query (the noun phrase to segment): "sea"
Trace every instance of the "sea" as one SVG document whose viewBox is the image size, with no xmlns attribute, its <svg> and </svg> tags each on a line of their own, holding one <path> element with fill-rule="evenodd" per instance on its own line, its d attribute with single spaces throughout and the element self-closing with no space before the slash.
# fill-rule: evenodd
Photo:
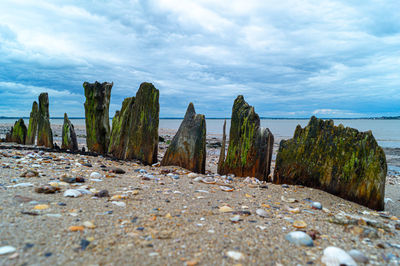
<svg viewBox="0 0 400 266">
<path fill-rule="evenodd" d="M 343 124 L 344 126 L 358 129 L 360 131 L 366 131 L 371 130 L 379 145 L 385 148 L 400 148 L 400 120 L 370 119 L 333 119 L 335 125 Z M 309 119 L 261 119 L 261 126 L 264 127 L 269 128 L 276 140 L 292 138 L 297 125 L 306 126 L 308 123 Z M 207 133 L 209 135 L 222 136 L 222 134 L 224 119 L 206 119 Z M 182 119 L 165 119 L 161 118 L 159 124 L 159 128 L 166 129 L 177 130 L 182 122 Z M 0 125 L 7 126 L 12 126 L 17 119 L 0 119 Z M 85 125 L 85 120 L 81 118 L 78 119 L 70 118 L 71 122 L 75 125 Z M 51 120 L 51 124 L 58 125 L 63 125 L 63 118 L 56 118 Z M 230 121 L 231 120 L 227 119 L 226 131 L 229 135 Z M 25 119 L 26 121 L 30 119 Z"/>
</svg>

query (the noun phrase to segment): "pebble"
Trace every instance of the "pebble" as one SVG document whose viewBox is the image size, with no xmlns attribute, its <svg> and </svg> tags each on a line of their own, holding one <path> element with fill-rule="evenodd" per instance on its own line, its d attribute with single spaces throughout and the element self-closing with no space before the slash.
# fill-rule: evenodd
<svg viewBox="0 0 400 266">
<path fill-rule="evenodd" d="M 0 255 L 4 255 L 12 253 L 16 251 L 16 248 L 12 246 L 4 246 L 0 247 Z"/>
<path fill-rule="evenodd" d="M 84 231 L 84 227 L 82 226 L 70 226 L 68 229 L 68 231 L 75 232 L 80 231 L 80 232 Z"/>
<path fill-rule="evenodd" d="M 363 263 L 367 264 L 369 261 L 369 260 L 361 251 L 354 249 L 353 249 L 348 252 L 347 252 L 356 262 Z"/>
<path fill-rule="evenodd" d="M 83 224 L 83 226 L 87 228 L 92 229 L 96 228 L 96 227 L 93 222 L 89 221 L 85 221 Z"/>
<path fill-rule="evenodd" d="M 322 204 L 319 202 L 312 202 L 311 207 L 314 209 L 322 210 Z"/>
<path fill-rule="evenodd" d="M 221 190 L 226 192 L 230 192 L 234 191 L 234 188 L 226 186 L 220 186 L 220 188 Z"/>
<path fill-rule="evenodd" d="M 73 189 L 69 189 L 65 191 L 63 195 L 66 197 L 76 197 L 74 198 L 82 196 L 82 194 L 79 190 Z"/>
<path fill-rule="evenodd" d="M 35 192 L 37 193 L 52 194 L 53 194 L 60 190 L 60 188 L 58 187 L 47 185 L 44 186 L 35 188 Z"/>
<path fill-rule="evenodd" d="M 301 229 L 307 227 L 307 225 L 304 221 L 300 220 L 296 220 L 295 222 L 294 220 L 293 226 L 296 228 Z"/>
<path fill-rule="evenodd" d="M 90 178 L 100 178 L 103 176 L 99 173 L 97 172 L 93 172 L 90 174 Z"/>
<path fill-rule="evenodd" d="M 235 260 L 240 260 L 244 259 L 244 255 L 240 252 L 236 251 L 229 251 L 225 254 L 229 257 Z"/>
<path fill-rule="evenodd" d="M 21 183 L 13 185 L 13 187 L 31 187 L 34 185 L 31 183 Z"/>
<path fill-rule="evenodd" d="M 332 246 L 328 246 L 330 247 L 325 248 L 323 252 L 323 257 L 322 255 L 321 262 L 323 263 L 327 266 L 336 266 L 343 265 L 350 266 L 354 266 L 358 265 L 356 263 L 351 256 L 342 249 Z"/>
<path fill-rule="evenodd" d="M 240 221 L 240 215 L 236 215 L 230 218 L 230 220 L 231 222 L 236 223 Z"/>
<path fill-rule="evenodd" d="M 268 216 L 268 214 L 265 210 L 261 209 L 257 209 L 256 212 L 256 214 L 262 217 L 267 218 Z"/>
<path fill-rule="evenodd" d="M 121 168 L 117 167 L 112 167 L 111 170 L 112 173 L 120 174 L 124 174 L 127 172 Z"/>
<path fill-rule="evenodd" d="M 37 205 L 33 208 L 36 210 L 41 210 L 48 209 L 50 206 L 46 204 L 41 204 Z"/>
<path fill-rule="evenodd" d="M 198 175 L 195 173 L 189 173 L 188 176 L 190 178 L 196 178 Z"/>
<path fill-rule="evenodd" d="M 109 193 L 108 190 L 101 190 L 93 195 L 97 196 L 95 197 L 109 197 Z"/>
<path fill-rule="evenodd" d="M 292 232 L 291 232 L 285 236 L 285 239 L 294 244 L 300 246 L 314 246 L 314 244 L 312 238 L 307 234 L 301 231 L 294 231 Z"/>
</svg>

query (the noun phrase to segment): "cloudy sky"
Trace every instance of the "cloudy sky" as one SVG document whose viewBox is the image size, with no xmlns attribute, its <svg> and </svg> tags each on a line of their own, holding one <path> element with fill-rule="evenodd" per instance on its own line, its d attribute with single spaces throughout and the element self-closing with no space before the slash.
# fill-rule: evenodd
<svg viewBox="0 0 400 266">
<path fill-rule="evenodd" d="M 49 92 L 51 116 L 62 116 L 65 111 L 71 116 L 84 116 L 82 82 L 114 81 L 110 109 L 111 116 L 120 108 L 123 98 L 135 95 L 141 81 L 152 82 L 160 91 L 161 117 L 183 117 L 188 103 L 193 100 L 197 113 L 203 113 L 208 117 L 230 117 L 233 100 L 239 94 L 243 94 L 248 102 L 255 107 L 260 116 L 273 117 L 307 117 L 314 114 L 320 117 L 348 117 L 400 115 L 400 3 L 396 0 L 265 0 L 196 1 L 168 0 L 59 1 L 47 0 L 0 0 L 0 116 L 28 116 L 33 102 L 41 92 Z"/>
</svg>

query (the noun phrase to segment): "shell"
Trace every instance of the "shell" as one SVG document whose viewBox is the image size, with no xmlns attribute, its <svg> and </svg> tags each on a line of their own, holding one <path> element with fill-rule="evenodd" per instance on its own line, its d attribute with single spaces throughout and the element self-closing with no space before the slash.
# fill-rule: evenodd
<svg viewBox="0 0 400 266">
<path fill-rule="evenodd" d="M 321 262 L 323 263 L 327 266 L 338 266 L 343 265 L 350 266 L 354 266 L 358 265 L 356 263 L 351 256 L 342 249 L 332 246 L 328 246 L 330 247 L 325 248 L 323 252 L 323 257 L 322 255 Z"/>
</svg>

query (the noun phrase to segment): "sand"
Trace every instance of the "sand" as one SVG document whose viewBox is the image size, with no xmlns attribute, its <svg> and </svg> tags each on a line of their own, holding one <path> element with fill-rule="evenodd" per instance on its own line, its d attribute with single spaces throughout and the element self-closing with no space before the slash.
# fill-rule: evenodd
<svg viewBox="0 0 400 266">
<path fill-rule="evenodd" d="M 17 251 L 0 257 L 0 265 L 184 265 L 274 265 L 321 264 L 322 251 L 329 246 L 336 246 L 345 250 L 358 249 L 368 257 L 371 264 L 381 265 L 396 261 L 400 254 L 400 245 L 398 213 L 398 175 L 388 176 L 387 193 L 393 193 L 392 202 L 388 202 L 386 206 L 389 212 L 379 213 L 319 190 L 298 186 L 284 186 L 267 183 L 258 184 L 254 179 L 234 178 L 232 182 L 215 174 L 218 157 L 218 149 L 208 148 L 207 162 L 208 178 L 214 178 L 218 184 L 206 184 L 197 180 L 207 175 L 190 175 L 187 170 L 175 167 L 158 167 L 144 166 L 137 162 L 114 161 L 107 158 L 60 153 L 38 152 L 28 150 L 0 149 L 0 219 L 1 223 L 0 246 L 13 246 Z M 285 239 L 285 235 L 295 230 L 312 231 L 318 232 L 313 247 L 296 246 Z M 114 199 L 83 195 L 77 198 L 67 198 L 62 195 L 68 189 L 83 187 L 94 192 L 106 189 Z M 49 194 L 35 193 L 35 188 L 55 181 L 61 189 L 61 193 Z M 346 225 L 333 223 L 340 213 L 359 216 L 355 220 L 358 225 Z M 71 177 L 84 177 L 86 182 L 69 184 L 60 181 L 63 175 Z M 96 228 L 73 232 L 68 229 L 72 226 L 82 226 L 90 220 Z M 40 177 L 19 177 L 27 168 L 39 172 Z M 229 251 L 241 252 L 243 258 L 236 260 L 227 256 Z M 126 174 L 109 173 L 110 167 L 121 167 Z M 312 201 L 323 203 L 324 210 L 311 209 Z M 221 206 L 230 206 L 236 213 L 220 213 Z M 224 192 L 219 185 L 225 183 L 235 189 L 231 192 Z M 307 227 L 298 229 L 293 226 L 299 221 L 304 221 Z M 256 214 L 257 208 L 267 211 L 267 218 Z M 161 130 L 161 135 L 168 137 L 173 135 L 173 131 Z M 209 143 L 220 141 L 217 136 L 208 136 Z M 166 144 L 160 144 L 159 159 L 165 151 Z M 234 223 L 229 219 L 240 214 L 240 222 Z M 89 178 L 92 172 L 100 173 L 102 178 Z M 27 187 L 13 187 L 22 183 L 32 183 Z M 46 205 L 42 211 L 34 208 L 38 205 Z M 85 143 L 80 137 L 80 146 Z M 55 127 L 55 141 L 58 133 Z M 180 177 L 175 180 L 171 175 Z M 81 135 L 78 127 L 77 136 Z"/>
</svg>

